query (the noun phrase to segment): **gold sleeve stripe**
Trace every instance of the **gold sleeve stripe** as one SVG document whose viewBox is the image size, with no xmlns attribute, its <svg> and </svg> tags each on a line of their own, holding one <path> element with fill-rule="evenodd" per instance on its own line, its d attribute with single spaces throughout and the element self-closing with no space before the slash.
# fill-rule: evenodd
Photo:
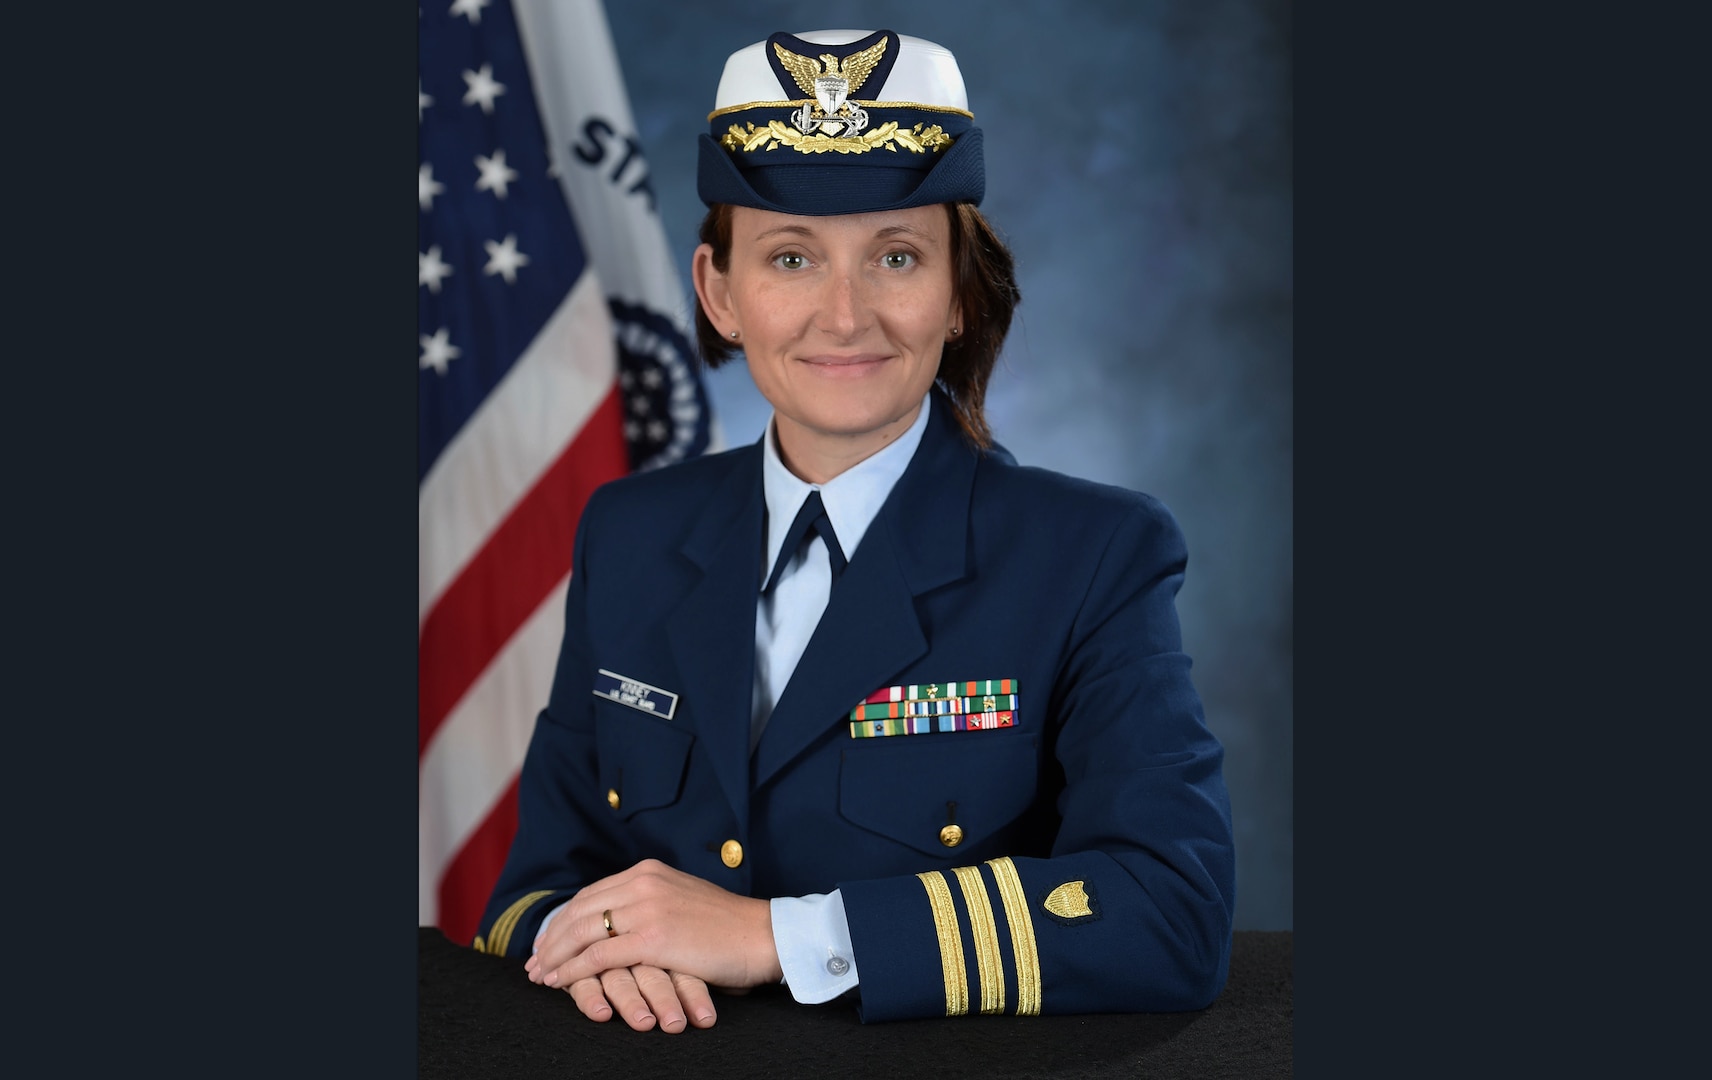
<svg viewBox="0 0 1712 1080">
<path fill-rule="evenodd" d="M 969 911 L 979 979 L 981 986 L 981 1014 L 1001 1014 L 1005 1011 L 1006 987 L 996 925 L 984 878 L 978 867 L 959 867 L 954 869 Z"/>
<path fill-rule="evenodd" d="M 939 942 L 946 1002 L 946 1016 L 964 1016 L 968 1011 L 968 990 L 965 963 L 959 931 L 959 925 L 948 883 L 941 872 L 932 871 L 917 874 L 927 893 Z"/>
<path fill-rule="evenodd" d="M 488 930 L 486 951 L 495 955 L 503 955 L 508 942 L 510 930 L 522 911 L 537 898 L 534 894 L 527 894 L 516 901 L 498 916 Z"/>
<path fill-rule="evenodd" d="M 1043 989 L 1032 919 L 1025 892 L 1013 862 L 1008 856 L 987 861 L 993 869 L 1009 924 L 1017 970 L 1018 996 L 1016 1015 L 1040 1015 Z"/>
<path fill-rule="evenodd" d="M 486 951 L 496 955 L 504 955 L 507 950 L 510 936 L 518 920 L 527 909 L 539 900 L 552 894 L 551 890 L 542 890 L 527 894 L 512 904 L 496 919 L 487 936 Z"/>
<path fill-rule="evenodd" d="M 852 103 L 863 108 L 908 109 L 929 112 L 950 113 L 974 119 L 971 111 L 954 107 L 902 101 L 880 101 L 852 99 Z M 717 109 L 707 115 L 708 123 L 722 116 L 758 108 L 794 108 L 816 104 L 816 99 L 806 98 L 795 100 L 765 101 L 748 102 Z"/>
</svg>

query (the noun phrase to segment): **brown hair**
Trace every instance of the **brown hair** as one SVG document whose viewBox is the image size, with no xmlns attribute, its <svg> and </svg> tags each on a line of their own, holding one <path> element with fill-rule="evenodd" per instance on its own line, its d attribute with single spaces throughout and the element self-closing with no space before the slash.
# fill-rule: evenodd
<svg viewBox="0 0 1712 1080">
<path fill-rule="evenodd" d="M 945 345 L 936 381 L 950 400 L 960 426 L 973 445 L 986 449 L 993 440 L 984 415 L 985 391 L 1021 295 L 1014 274 L 1014 257 L 973 203 L 946 204 L 950 224 L 953 290 L 963 313 L 962 334 Z M 704 218 L 699 233 L 700 241 L 711 246 L 713 267 L 722 274 L 729 272 L 732 239 L 731 206 L 716 203 Z M 714 328 L 698 301 L 694 317 L 699 354 L 706 366 L 715 369 L 731 359 L 737 349 Z"/>
</svg>

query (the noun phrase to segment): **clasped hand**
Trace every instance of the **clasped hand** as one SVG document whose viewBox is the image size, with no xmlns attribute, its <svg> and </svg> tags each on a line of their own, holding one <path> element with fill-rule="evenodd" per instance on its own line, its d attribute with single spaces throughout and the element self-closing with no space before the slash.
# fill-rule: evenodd
<svg viewBox="0 0 1712 1080">
<path fill-rule="evenodd" d="M 603 1022 L 616 1010 L 636 1031 L 658 1026 L 669 1032 L 682 1031 L 686 1022 L 709 1028 L 716 1018 L 708 986 L 741 990 L 783 978 L 773 939 L 770 906 L 766 900 L 740 896 L 652 859 L 589 885 L 574 896 L 535 942 L 535 953 L 524 965 L 532 982 L 567 989 L 583 1014 Z M 604 917 L 609 911 L 613 934 L 609 935 Z"/>
</svg>

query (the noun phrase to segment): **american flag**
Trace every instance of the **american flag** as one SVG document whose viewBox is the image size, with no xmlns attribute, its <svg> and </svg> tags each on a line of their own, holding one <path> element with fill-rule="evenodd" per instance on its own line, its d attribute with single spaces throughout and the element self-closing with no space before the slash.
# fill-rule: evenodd
<svg viewBox="0 0 1712 1080">
<path fill-rule="evenodd" d="M 560 641 L 575 526 L 589 493 L 608 479 L 704 453 L 717 438 L 688 338 L 686 298 L 660 222 L 600 0 L 426 0 L 419 12 L 419 909 L 421 925 L 439 926 L 453 941 L 470 941 L 515 829 L 517 776 L 537 713 L 547 699 Z"/>
</svg>

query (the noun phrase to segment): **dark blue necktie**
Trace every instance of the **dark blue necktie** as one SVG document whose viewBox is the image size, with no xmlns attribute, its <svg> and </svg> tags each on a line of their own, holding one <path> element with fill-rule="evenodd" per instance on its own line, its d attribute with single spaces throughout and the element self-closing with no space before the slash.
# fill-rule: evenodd
<svg viewBox="0 0 1712 1080">
<path fill-rule="evenodd" d="M 809 494 L 787 532 L 776 562 L 763 590 L 768 593 L 775 587 L 785 567 L 812 533 L 818 533 L 827 548 L 833 582 L 837 581 L 847 562 L 825 510 L 819 490 L 814 490 Z"/>
</svg>

